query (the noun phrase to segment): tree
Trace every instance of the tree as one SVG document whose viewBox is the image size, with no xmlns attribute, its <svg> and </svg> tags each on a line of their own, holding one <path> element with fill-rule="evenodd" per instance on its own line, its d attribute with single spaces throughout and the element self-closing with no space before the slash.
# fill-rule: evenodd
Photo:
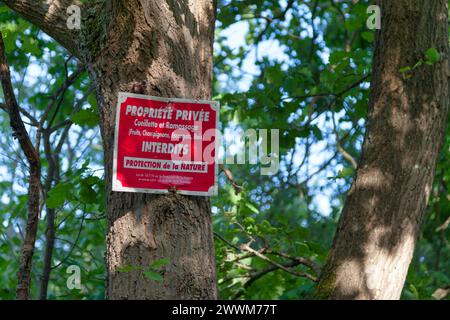
<svg viewBox="0 0 450 320">
<path fill-rule="evenodd" d="M 210 99 L 212 76 L 212 51 L 215 9 L 213 1 L 173 1 L 161 2 L 146 0 L 125 1 L 121 0 L 105 1 L 82 4 L 69 1 L 51 1 L 5 0 L 7 5 L 43 30 L 59 42 L 88 67 L 91 79 L 95 85 L 100 118 L 105 160 L 108 228 L 106 257 L 107 265 L 107 297 L 111 299 L 204 299 L 216 297 L 215 263 L 209 199 L 205 197 L 187 197 L 176 194 L 160 195 L 136 194 L 111 192 L 111 182 L 115 109 L 118 91 L 124 91 L 170 97 L 186 97 L 200 99 Z M 164 266 L 164 281 L 157 281 L 144 277 L 144 269 L 158 259 L 168 259 L 168 264 Z M 68 17 L 66 10 L 72 3 L 81 6 L 82 18 L 82 27 L 80 31 L 69 29 L 66 24 Z M 133 270 L 120 272 L 130 265 Z"/>
<path fill-rule="evenodd" d="M 32 143 L 20 115 L 20 109 L 14 94 L 14 90 L 12 86 L 10 72 L 6 57 L 4 44 L 2 36 L 0 35 L 0 76 L 6 103 L 1 108 L 7 110 L 10 120 L 10 124 L 13 131 L 13 135 L 18 139 L 22 150 L 26 157 L 29 167 L 27 219 L 25 236 L 20 259 L 20 266 L 18 274 L 18 285 L 16 291 L 17 299 L 25 299 L 27 298 L 31 280 L 32 257 L 33 257 L 37 232 L 38 218 L 40 210 L 40 189 L 41 191 L 40 170 L 41 165 L 38 150 Z"/>
<path fill-rule="evenodd" d="M 46 299 L 93 299 L 116 298 L 202 297 L 193 282 L 215 281 L 212 268 L 203 262 L 213 261 L 211 234 L 197 232 L 201 227 L 190 227 L 198 215 L 201 226 L 211 223 L 206 212 L 212 210 L 218 293 L 222 299 L 249 299 L 374 298 L 360 285 L 363 271 L 353 267 L 354 256 L 361 252 L 361 266 L 371 271 L 368 259 L 381 248 L 374 230 L 385 229 L 387 247 L 415 232 L 419 236 L 402 291 L 400 281 L 395 284 L 403 299 L 450 299 L 449 191 L 450 187 L 450 131 L 447 127 L 444 151 L 440 155 L 421 228 L 405 223 L 400 240 L 392 236 L 405 207 L 414 216 L 419 193 L 408 187 L 413 178 L 430 179 L 432 172 L 408 176 L 409 155 L 429 165 L 438 128 L 429 128 L 429 116 L 435 116 L 422 93 L 437 97 L 436 78 L 446 60 L 446 49 L 438 44 L 444 41 L 444 31 L 431 32 L 431 9 L 415 1 L 401 1 L 403 13 L 393 4 L 383 4 L 383 28 L 387 23 L 389 32 L 376 38 L 372 23 L 377 13 L 371 0 L 321 1 L 217 0 L 212 97 L 221 103 L 220 117 L 224 151 L 227 156 L 240 148 L 228 139 L 241 130 L 279 129 L 279 172 L 270 176 L 261 176 L 260 165 L 223 163 L 220 167 L 218 196 L 211 198 L 211 209 L 195 210 L 209 206 L 209 201 L 202 198 L 111 193 L 109 186 L 113 119 L 116 91 L 142 92 L 156 95 L 193 97 L 188 90 L 200 97 L 210 73 L 211 54 L 201 49 L 206 30 L 198 22 L 202 5 L 191 7 L 193 15 L 173 14 L 184 10 L 186 1 L 88 0 L 20 1 L 0 0 L 0 27 L 11 74 L 7 90 L 0 90 L 0 278 L 0 299 L 14 299 L 19 269 L 24 297 Z M 41 198 L 39 209 L 28 194 L 30 166 L 17 139 L 12 135 L 9 112 L 14 94 L 24 126 L 40 160 L 41 188 L 32 192 Z M 343 214 L 343 208 L 358 165 L 378 163 L 390 178 L 382 188 L 366 190 L 367 199 L 381 195 L 380 202 L 361 202 L 364 194 L 358 174 Z M 385 98 L 397 102 L 384 112 L 402 110 L 395 93 L 383 84 L 386 75 L 404 87 L 409 105 L 406 114 L 411 119 L 406 129 L 400 116 L 377 112 Z M 347 292 L 325 275 L 337 265 L 350 265 Z M 405 270 L 412 245 L 402 259 L 389 266 L 375 267 L 372 279 L 382 279 L 382 269 Z M 433 141 L 426 146 L 418 132 L 426 126 Z M 20 250 L 34 246 L 34 251 L 24 250 L 28 267 L 21 268 Z M 338 231 L 333 252 L 329 255 L 339 218 L 346 225 Z M 365 220 L 351 208 L 371 208 Z M 403 195 L 396 206 L 385 190 Z M 371 140 L 367 139 L 361 159 L 364 132 L 372 132 Z M 378 217 L 390 218 L 380 205 L 392 211 L 392 223 Z M 82 287 L 68 285 L 69 276 L 75 285 L 80 274 Z M 37 229 L 27 227 L 27 221 L 38 221 Z M 390 137 L 381 144 L 380 130 Z M 379 172 L 373 169 L 368 178 L 377 178 Z M 341 283 L 348 281 L 338 267 Z M 419 149 L 431 155 L 428 163 Z M 373 64 L 374 46 L 377 50 L 377 63 Z M 412 52 L 406 51 L 405 36 Z M 397 129 L 408 130 L 404 137 Z M 394 278 L 405 276 L 392 271 Z M 38 208 L 42 220 L 35 219 Z M 353 217 L 360 231 L 350 222 Z M 189 257 L 189 263 L 178 261 Z M 382 291 L 393 291 L 388 285 Z M 78 25 L 78 11 L 82 18 Z"/>
<path fill-rule="evenodd" d="M 332 247 L 317 290 L 317 297 L 331 299 L 399 299 L 419 233 L 430 194 L 437 161 L 441 150 L 446 129 L 449 96 L 448 33 L 448 9 L 446 0 L 430 2 L 415 0 L 402 0 L 396 1 L 380 0 L 382 25 L 376 36 L 370 99 L 366 134 L 362 153 L 355 179 L 348 194 Z"/>
</svg>

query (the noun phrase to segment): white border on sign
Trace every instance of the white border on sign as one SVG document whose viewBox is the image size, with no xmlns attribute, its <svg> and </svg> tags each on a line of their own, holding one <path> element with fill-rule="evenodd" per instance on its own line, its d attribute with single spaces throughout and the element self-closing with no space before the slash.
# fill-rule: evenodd
<svg viewBox="0 0 450 320">
<path fill-rule="evenodd" d="M 120 119 L 120 107 L 122 103 L 126 101 L 127 98 L 135 98 L 160 101 L 165 102 L 185 102 L 203 104 L 208 104 L 212 110 L 216 112 L 216 130 L 219 130 L 220 103 L 216 101 L 179 98 L 166 98 L 123 92 L 118 92 L 118 100 L 116 110 L 115 131 L 114 142 L 113 165 L 112 187 L 112 191 L 123 192 L 139 192 L 146 193 L 165 194 L 169 193 L 169 189 L 155 189 L 137 188 L 123 187 L 121 183 L 117 178 L 117 168 L 118 146 L 118 135 Z M 215 168 L 214 183 L 208 190 L 208 192 L 201 192 L 193 191 L 177 190 L 176 193 L 185 195 L 204 196 L 218 196 L 218 160 L 219 142 L 217 137 L 215 137 Z"/>
</svg>

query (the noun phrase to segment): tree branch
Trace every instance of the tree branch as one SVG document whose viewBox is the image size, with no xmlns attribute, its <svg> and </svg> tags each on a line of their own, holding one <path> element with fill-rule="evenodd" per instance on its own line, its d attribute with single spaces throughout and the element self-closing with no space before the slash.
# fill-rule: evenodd
<svg viewBox="0 0 450 320">
<path fill-rule="evenodd" d="M 255 272 L 250 274 L 245 278 L 249 278 L 248 279 L 243 285 L 243 287 L 232 296 L 232 300 L 235 300 L 242 296 L 245 292 L 245 290 L 249 288 L 255 281 L 261 278 L 267 274 L 278 270 L 280 268 L 279 267 L 275 265 L 271 265 L 266 268 Z M 296 266 L 300 264 L 300 263 L 295 261 L 291 261 L 282 265 L 284 266 L 282 267 L 289 268 L 296 267 Z"/>
<path fill-rule="evenodd" d="M 220 168 L 224 173 L 227 179 L 231 184 L 235 190 L 235 193 L 238 194 L 242 191 L 243 187 L 237 184 L 235 180 L 234 179 L 232 172 L 222 164 L 219 165 Z"/>
<path fill-rule="evenodd" d="M 22 249 L 18 275 L 18 283 L 16 291 L 17 299 L 26 300 L 29 298 L 29 294 L 31 278 L 32 258 L 34 253 L 40 207 L 39 202 L 40 197 L 39 192 L 42 190 L 40 178 L 41 171 L 40 157 L 31 140 L 21 118 L 19 106 L 14 93 L 9 67 L 6 57 L 6 55 L 2 36 L 0 32 L 0 77 L 5 99 L 5 107 L 10 118 L 10 124 L 13 131 L 13 136 L 18 139 L 20 146 L 26 157 L 29 164 L 29 171 L 27 215 L 26 230 Z"/>
<path fill-rule="evenodd" d="M 314 271 L 315 273 L 319 275 L 321 271 L 321 269 L 320 265 L 309 259 L 308 259 L 301 257 L 297 257 L 288 255 L 282 252 L 274 251 L 270 249 L 269 249 L 265 252 L 268 254 L 276 255 L 290 260 L 297 263 L 308 267 Z"/>
<path fill-rule="evenodd" d="M 3 2 L 10 8 L 41 29 L 46 33 L 57 41 L 72 54 L 80 58 L 80 54 L 77 45 L 79 42 L 79 30 L 70 30 L 67 26 L 67 20 L 70 16 L 67 12 L 67 8 L 72 5 L 82 5 L 76 0 L 0 0 Z"/>
<path fill-rule="evenodd" d="M 247 244 L 243 244 L 239 247 L 244 251 L 247 251 L 254 254 L 254 255 L 280 269 L 295 276 L 302 277 L 309 279 L 314 282 L 317 282 L 318 280 L 317 278 L 307 273 L 303 272 L 298 272 L 291 269 L 271 259 L 265 255 L 257 251 L 252 248 Z M 298 259 L 297 264 L 301 264 L 300 259 L 299 261 Z"/>
<path fill-rule="evenodd" d="M 19 109 L 20 113 L 21 113 L 30 120 L 30 125 L 37 127 L 39 123 L 38 122 L 36 118 L 32 115 L 25 109 L 19 106 Z M 4 111 L 8 112 L 6 104 L 2 103 L 0 103 L 0 109 L 4 110 Z"/>
<path fill-rule="evenodd" d="M 335 135 L 336 143 L 337 150 L 341 153 L 345 160 L 347 160 L 352 166 L 352 168 L 356 170 L 358 165 L 357 162 L 350 153 L 345 150 L 341 143 L 337 126 L 335 119 L 335 113 L 333 109 L 332 116 L 333 130 Z"/>
<path fill-rule="evenodd" d="M 95 90 L 95 86 L 91 85 L 88 90 L 82 98 L 77 101 L 74 107 L 74 110 L 72 114 L 74 114 L 80 111 L 82 107 L 84 102 L 88 99 L 89 95 Z M 47 129 L 50 133 L 51 134 L 60 129 L 64 127 L 68 130 L 73 123 L 73 121 L 69 119 L 66 119 L 61 122 L 50 127 L 47 127 Z"/>
</svg>

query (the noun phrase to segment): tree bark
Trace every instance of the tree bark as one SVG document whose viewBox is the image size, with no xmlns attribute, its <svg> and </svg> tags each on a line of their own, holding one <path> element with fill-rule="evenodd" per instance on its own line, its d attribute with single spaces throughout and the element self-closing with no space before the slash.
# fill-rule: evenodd
<svg viewBox="0 0 450 320">
<path fill-rule="evenodd" d="M 56 40 L 70 52 L 76 56 L 80 55 L 79 49 L 77 45 L 80 41 L 78 29 L 70 30 L 67 26 L 67 22 L 69 15 L 67 12 L 67 8 L 71 5 L 77 5 L 81 7 L 81 3 L 77 0 L 0 0 L 12 9 L 21 15 L 30 22 L 36 25 Z"/>
<path fill-rule="evenodd" d="M 217 297 L 216 289 L 214 251 L 209 198 L 181 196 L 176 194 L 159 195 L 111 192 L 111 185 L 116 104 L 119 91 L 132 92 L 159 96 L 210 99 L 212 79 L 212 52 L 215 9 L 211 0 L 191 1 L 114 0 L 95 10 L 91 20 L 88 16 L 84 42 L 87 61 L 91 76 L 96 86 L 105 156 L 108 227 L 106 260 L 107 264 L 107 297 L 111 299 L 212 299 Z M 146 278 L 141 269 L 146 268 L 154 261 L 162 258 L 169 258 L 169 264 L 163 267 L 164 281 L 155 281 Z M 133 272 L 118 272 L 120 266 L 133 266 Z"/>
<path fill-rule="evenodd" d="M 362 154 L 356 176 L 348 194 L 330 253 L 317 290 L 317 298 L 328 299 L 399 299 L 402 290 L 432 186 L 436 163 L 442 146 L 446 126 L 449 96 L 448 37 L 448 9 L 446 0 L 427 1 L 419 0 L 380 0 L 382 25 L 376 36 L 371 89 L 366 134 Z M 442 55 L 441 61 L 432 65 L 423 64 L 407 74 L 399 72 L 401 68 L 414 65 L 424 57 L 426 50 L 436 48 Z"/>
<path fill-rule="evenodd" d="M 107 297 L 111 299 L 213 299 L 217 297 L 213 239 L 209 198 L 185 196 L 176 194 L 160 195 L 111 192 L 115 114 L 118 92 L 122 91 L 169 97 L 209 99 L 212 91 L 212 54 L 215 18 L 215 4 L 213 0 L 168 0 L 164 1 L 148 0 L 114 0 L 89 2 L 81 6 L 82 18 L 81 30 L 77 32 L 68 30 L 65 25 L 68 15 L 64 12 L 73 1 L 2 0 L 10 7 L 53 37 L 87 65 L 96 89 L 105 157 L 105 171 L 107 190 L 107 207 L 108 227 L 106 260 L 107 266 Z M 161 282 L 147 279 L 142 271 L 159 258 L 168 258 L 170 262 L 162 270 L 164 278 Z M 136 270 L 129 272 L 118 272 L 119 267 L 132 265 Z"/>
</svg>

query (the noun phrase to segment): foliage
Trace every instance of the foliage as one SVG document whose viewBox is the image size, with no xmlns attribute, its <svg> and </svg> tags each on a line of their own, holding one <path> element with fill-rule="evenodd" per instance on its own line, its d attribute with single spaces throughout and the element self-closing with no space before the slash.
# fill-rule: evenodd
<svg viewBox="0 0 450 320">
<path fill-rule="evenodd" d="M 347 190 L 350 186 L 354 171 L 350 159 L 341 150 L 357 160 L 361 149 L 368 99 L 374 32 L 366 28 L 368 1 L 271 1 L 265 0 L 235 1 L 223 0 L 218 3 L 215 46 L 214 97 L 221 102 L 221 127 L 226 132 L 255 128 L 280 130 L 280 170 L 275 176 L 261 176 L 258 165 L 237 165 L 225 163 L 220 178 L 220 193 L 212 202 L 218 280 L 221 299 L 311 299 L 319 272 L 328 252 Z M 53 100 L 59 101 L 59 109 L 49 120 L 55 129 L 50 142 L 54 149 L 62 140 L 62 148 L 58 154 L 59 178 L 48 193 L 39 226 L 32 276 L 32 296 L 37 298 L 43 267 L 47 209 L 56 209 L 56 238 L 48 295 L 49 299 L 102 299 L 105 291 L 104 241 L 106 228 L 103 159 L 96 103 L 85 71 L 63 93 L 55 97 L 55 93 L 79 67 L 78 63 L 51 38 L 0 4 L 0 29 L 3 34 L 20 105 L 38 119 Z M 436 290 L 450 284 L 450 247 L 448 242 L 450 214 L 450 129 L 438 168 L 423 230 L 408 275 L 402 299 L 432 299 Z M 0 300 L 13 298 L 26 213 L 27 168 L 17 144 L 12 138 L 6 113 L 0 110 Z M 68 290 L 66 268 L 75 264 L 82 269 L 82 290 Z M 160 260 L 141 270 L 150 280 L 161 281 L 166 260 Z M 442 58 L 436 48 L 430 48 L 423 56 L 423 64 L 434 64 Z M 48 174 L 49 162 L 42 152 L 43 178 Z M 409 74 L 416 66 L 406 65 L 398 72 Z M 121 272 L 132 272 L 136 266 L 122 266 Z M 226 140 L 225 151 L 231 150 L 233 143 Z M 233 181 L 226 177 L 225 170 L 232 172 Z M 68 125 L 67 139 L 61 140 Z M 28 126 L 33 136 L 37 131 Z"/>
</svg>

